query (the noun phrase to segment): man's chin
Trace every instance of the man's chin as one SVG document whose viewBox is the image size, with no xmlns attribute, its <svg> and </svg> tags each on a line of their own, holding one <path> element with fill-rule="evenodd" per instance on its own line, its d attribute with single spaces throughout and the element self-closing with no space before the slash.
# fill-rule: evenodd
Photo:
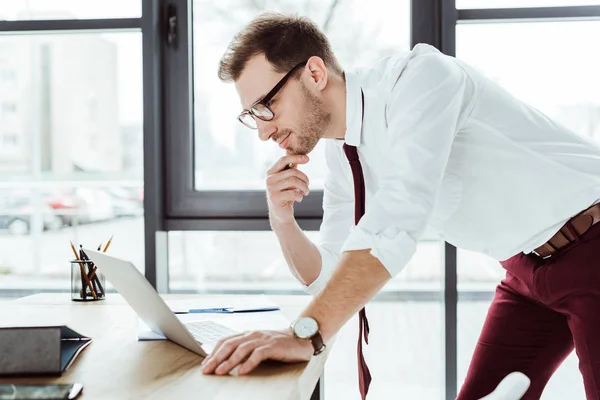
<svg viewBox="0 0 600 400">
<path fill-rule="evenodd" d="M 286 149 L 286 155 L 290 156 L 293 155 L 306 155 L 310 153 L 310 151 L 305 151 L 289 149 Z"/>
<path fill-rule="evenodd" d="M 309 147 L 307 147 L 299 149 L 290 148 L 286 149 L 287 156 L 288 155 L 309 155 L 316 147 L 317 143 L 315 143 L 315 144 Z"/>
</svg>

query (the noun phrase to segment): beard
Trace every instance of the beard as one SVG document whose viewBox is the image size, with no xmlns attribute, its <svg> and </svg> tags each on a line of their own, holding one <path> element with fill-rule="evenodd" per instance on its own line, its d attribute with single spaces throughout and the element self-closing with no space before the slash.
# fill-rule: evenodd
<svg viewBox="0 0 600 400">
<path fill-rule="evenodd" d="M 306 88 L 304 84 L 300 80 L 301 91 L 304 98 L 304 109 L 302 115 L 302 119 L 300 123 L 300 132 L 296 134 L 297 145 L 287 147 L 289 154 L 296 155 L 302 155 L 309 154 L 315 148 L 319 141 L 325 134 L 331 123 L 331 113 L 327 111 L 325 103 Z"/>
</svg>

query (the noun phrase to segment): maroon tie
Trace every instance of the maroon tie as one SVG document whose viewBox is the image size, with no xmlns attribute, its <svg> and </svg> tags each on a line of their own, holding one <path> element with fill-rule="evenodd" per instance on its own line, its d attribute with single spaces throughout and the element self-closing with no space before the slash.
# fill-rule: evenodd
<svg viewBox="0 0 600 400">
<path fill-rule="evenodd" d="M 351 167 L 354 182 L 355 204 L 355 224 L 357 224 L 365 212 L 365 189 L 364 178 L 356 146 L 344 144 L 343 148 Z M 358 364 L 359 387 L 362 399 L 365 400 L 367 395 L 371 380 L 371 375 L 363 354 L 362 345 L 363 335 L 366 345 L 368 342 L 369 326 L 364 306 L 359 313 L 359 333 L 357 350 Z"/>
</svg>

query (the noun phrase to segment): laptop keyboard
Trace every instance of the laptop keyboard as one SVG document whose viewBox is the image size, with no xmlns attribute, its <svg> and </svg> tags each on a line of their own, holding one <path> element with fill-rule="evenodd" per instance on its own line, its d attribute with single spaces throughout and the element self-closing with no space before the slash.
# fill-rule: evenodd
<svg viewBox="0 0 600 400">
<path fill-rule="evenodd" d="M 211 321 L 196 321 L 192 322 L 189 322 L 185 324 L 192 335 L 196 340 L 202 344 L 216 344 L 220 339 L 237 334 L 238 332 L 228 327 Z"/>
</svg>

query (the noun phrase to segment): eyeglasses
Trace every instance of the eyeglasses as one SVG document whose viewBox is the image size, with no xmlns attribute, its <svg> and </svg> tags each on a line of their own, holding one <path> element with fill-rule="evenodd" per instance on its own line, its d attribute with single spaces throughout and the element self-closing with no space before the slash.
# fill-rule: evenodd
<svg viewBox="0 0 600 400">
<path fill-rule="evenodd" d="M 289 71 L 273 88 L 265 97 L 255 103 L 247 110 L 243 110 L 241 114 L 237 117 L 239 121 L 250 129 L 257 129 L 257 122 L 255 118 L 265 121 L 271 121 L 275 116 L 274 112 L 270 109 L 269 104 L 273 98 L 285 84 L 294 73 L 300 68 L 306 65 L 306 61 L 298 64 Z"/>
</svg>

